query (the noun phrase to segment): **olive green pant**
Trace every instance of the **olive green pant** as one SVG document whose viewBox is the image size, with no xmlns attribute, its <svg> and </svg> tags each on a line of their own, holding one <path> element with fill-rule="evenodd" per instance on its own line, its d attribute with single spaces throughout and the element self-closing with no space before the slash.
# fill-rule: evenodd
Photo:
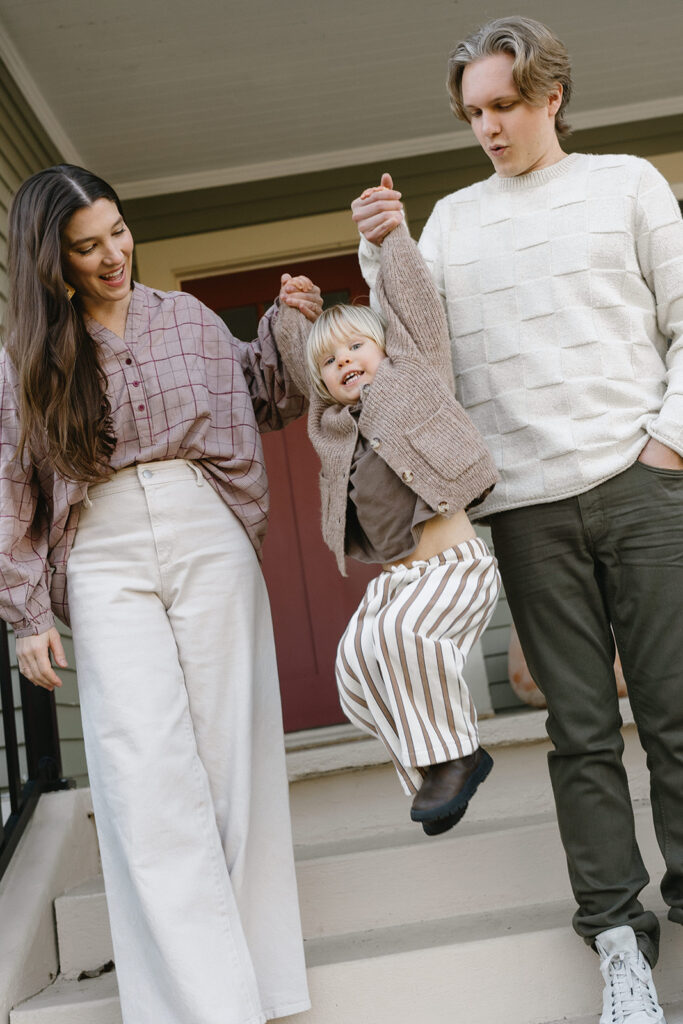
<svg viewBox="0 0 683 1024">
<path fill-rule="evenodd" d="M 600 931 L 628 923 L 636 931 L 641 949 L 654 967 L 658 951 L 659 926 L 656 916 L 643 908 L 638 895 L 649 880 L 635 838 L 633 813 L 622 757 L 621 721 L 613 669 L 614 651 L 613 629 L 641 742 L 647 754 L 654 826 L 667 868 L 660 887 L 672 920 L 683 923 L 683 472 L 651 468 L 637 462 L 626 471 L 577 497 L 508 511 L 491 517 L 493 541 L 509 603 L 531 674 L 548 700 L 547 730 L 554 747 L 549 756 L 549 768 L 572 887 L 578 906 L 573 925 L 589 944 Z"/>
</svg>

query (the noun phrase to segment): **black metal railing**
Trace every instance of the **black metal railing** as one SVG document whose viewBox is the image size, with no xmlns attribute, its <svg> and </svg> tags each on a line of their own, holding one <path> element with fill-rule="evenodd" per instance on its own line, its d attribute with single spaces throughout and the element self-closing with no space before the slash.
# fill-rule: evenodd
<svg viewBox="0 0 683 1024">
<path fill-rule="evenodd" d="M 74 783 L 63 778 L 55 701 L 53 693 L 32 684 L 20 674 L 19 676 L 27 772 L 25 781 L 21 776 L 18 735 L 17 734 L 7 625 L 0 621 L 0 699 L 4 732 L 10 812 L 6 822 L 0 814 L 0 879 L 4 873 L 42 793 L 71 787 Z"/>
</svg>

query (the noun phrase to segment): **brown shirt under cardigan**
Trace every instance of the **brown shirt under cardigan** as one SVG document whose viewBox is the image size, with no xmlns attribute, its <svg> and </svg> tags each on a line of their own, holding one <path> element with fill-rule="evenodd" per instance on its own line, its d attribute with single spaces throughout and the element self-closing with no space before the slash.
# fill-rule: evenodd
<svg viewBox="0 0 683 1024">
<path fill-rule="evenodd" d="M 406 557 L 413 551 L 419 541 L 423 524 L 437 514 L 398 477 L 372 448 L 369 442 L 359 432 L 350 470 L 345 541 L 345 554 L 354 560 L 372 564 L 381 564 Z M 354 418 L 358 419 L 362 404 L 352 407 Z"/>
<path fill-rule="evenodd" d="M 387 358 L 379 364 L 372 384 L 367 390 L 357 424 L 348 406 L 326 404 L 312 387 L 306 364 L 306 342 L 311 324 L 292 307 L 284 307 L 273 326 L 277 344 L 296 384 L 309 395 L 308 433 L 321 461 L 322 532 L 326 542 L 335 555 L 341 572 L 345 575 L 344 552 L 350 470 L 359 432 L 396 475 L 429 506 L 446 518 L 477 501 L 499 479 L 492 458 L 479 434 L 455 398 L 448 329 L 441 302 L 423 259 L 404 225 L 388 234 L 380 249 L 381 265 L 375 291 L 387 322 L 386 337 Z"/>
</svg>

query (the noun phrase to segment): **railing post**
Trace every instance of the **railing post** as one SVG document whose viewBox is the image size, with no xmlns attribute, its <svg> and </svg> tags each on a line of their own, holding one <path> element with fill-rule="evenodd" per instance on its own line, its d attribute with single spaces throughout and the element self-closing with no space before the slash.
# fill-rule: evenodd
<svg viewBox="0 0 683 1024">
<path fill-rule="evenodd" d="M 11 813 L 15 815 L 19 806 L 22 786 L 21 782 L 12 680 L 7 627 L 5 621 L 0 621 L 0 701 L 2 705 L 2 715 Z"/>
<path fill-rule="evenodd" d="M 55 698 L 53 692 L 34 685 L 20 673 L 20 683 L 25 737 L 28 778 L 53 783 L 61 777 L 62 771 Z"/>
<path fill-rule="evenodd" d="M 0 687 L 10 798 L 10 816 L 4 824 L 0 816 L 0 879 L 7 868 L 13 853 L 42 793 L 73 787 L 76 783 L 61 777 L 62 770 L 58 728 L 54 693 L 34 685 L 19 674 L 28 780 L 22 785 L 20 770 L 7 630 L 6 624 L 0 621 Z"/>
</svg>

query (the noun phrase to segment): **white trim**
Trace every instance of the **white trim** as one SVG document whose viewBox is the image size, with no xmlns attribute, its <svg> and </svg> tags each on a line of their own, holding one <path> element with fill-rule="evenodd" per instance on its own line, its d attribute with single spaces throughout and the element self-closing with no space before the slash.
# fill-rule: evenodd
<svg viewBox="0 0 683 1024">
<path fill-rule="evenodd" d="M 43 128 L 58 150 L 63 161 L 82 166 L 83 160 L 48 104 L 8 34 L 4 26 L 0 23 L 0 55 L 20 91 Z"/>
<path fill-rule="evenodd" d="M 216 187 L 245 182 L 267 179 L 407 157 L 468 148 L 477 146 L 469 128 L 461 128 L 452 132 L 312 154 L 275 161 L 270 161 L 184 174 L 119 182 L 116 187 L 121 198 L 135 198 Z M 575 130 L 580 130 L 651 119 L 683 113 L 683 95 L 664 99 L 569 114 L 569 120 Z"/>
</svg>

